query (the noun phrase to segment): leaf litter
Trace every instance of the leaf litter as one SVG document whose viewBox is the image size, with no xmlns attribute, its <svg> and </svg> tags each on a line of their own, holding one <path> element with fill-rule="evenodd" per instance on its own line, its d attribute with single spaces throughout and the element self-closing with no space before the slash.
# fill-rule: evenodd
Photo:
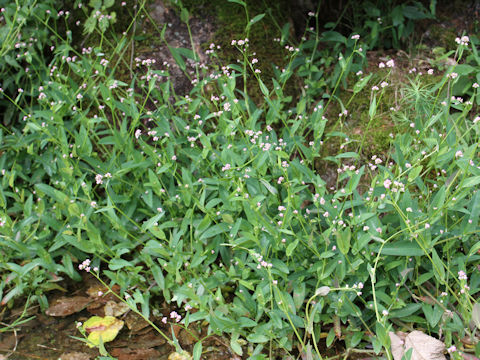
<svg viewBox="0 0 480 360">
<path fill-rule="evenodd" d="M 50 316 L 57 316 L 62 317 L 70 315 L 81 311 L 86 308 L 88 304 L 93 300 L 87 297 L 81 296 L 75 296 L 73 297 L 62 297 L 53 302 L 51 306 L 46 310 L 46 314 Z"/>
</svg>

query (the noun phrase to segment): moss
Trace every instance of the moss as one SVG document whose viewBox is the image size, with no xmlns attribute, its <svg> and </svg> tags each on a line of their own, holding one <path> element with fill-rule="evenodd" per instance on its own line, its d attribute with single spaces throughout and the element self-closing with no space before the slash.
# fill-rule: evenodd
<svg viewBox="0 0 480 360">
<path fill-rule="evenodd" d="M 246 0 L 250 20 L 261 13 L 266 15 L 251 27 L 249 35 L 250 53 L 255 53 L 255 57 L 260 61 L 255 65 L 261 72 L 261 77 L 268 88 L 272 87 L 271 79 L 274 75 L 273 64 L 282 67 L 286 62 L 287 51 L 278 43 L 272 40 L 280 35 L 280 27 L 290 21 L 288 12 L 290 7 L 289 0 Z M 246 35 L 245 30 L 247 23 L 247 18 L 243 7 L 238 4 L 220 0 L 186 0 L 182 3 L 193 15 L 205 17 L 210 16 L 215 18 L 215 23 L 218 27 L 212 42 L 222 47 L 218 54 L 221 64 L 236 64 L 238 58 L 242 61 L 240 52 L 231 45 L 232 40 L 244 39 Z M 247 86 L 250 97 L 259 105 L 263 100 L 263 96 L 255 78 L 251 76 L 248 81 Z M 295 86 L 292 81 L 284 90 L 285 96 L 296 94 Z"/>
<path fill-rule="evenodd" d="M 370 89 L 371 85 L 367 85 L 364 89 L 354 96 L 352 92 L 341 88 L 338 93 L 339 99 L 347 108 L 349 115 L 345 118 L 339 119 L 338 114 L 342 112 L 339 102 L 332 102 L 327 110 L 327 117 L 330 121 L 325 133 L 336 131 L 341 131 L 346 134 L 353 142 L 340 151 L 340 145 L 345 142 L 342 138 L 338 137 L 329 138 L 323 151 L 322 156 L 333 156 L 340 152 L 353 151 L 358 151 L 361 143 L 363 142 L 361 153 L 363 158 L 370 158 L 374 155 L 386 157 L 390 149 L 390 145 L 391 139 L 390 134 L 396 132 L 396 127 L 391 118 L 391 112 L 390 108 L 396 106 L 395 91 L 389 88 L 386 89 L 378 106 L 375 117 L 370 121 L 369 112 L 371 91 Z M 376 74 L 368 84 L 376 83 L 381 78 L 381 74 Z M 348 83 L 353 85 L 357 79 L 349 79 Z"/>
<path fill-rule="evenodd" d="M 455 49 L 457 46 L 455 39 L 458 35 L 455 28 L 453 27 L 446 28 L 440 24 L 433 24 L 429 29 L 430 33 L 429 36 L 434 42 L 437 47 L 441 47 L 445 49 Z"/>
</svg>

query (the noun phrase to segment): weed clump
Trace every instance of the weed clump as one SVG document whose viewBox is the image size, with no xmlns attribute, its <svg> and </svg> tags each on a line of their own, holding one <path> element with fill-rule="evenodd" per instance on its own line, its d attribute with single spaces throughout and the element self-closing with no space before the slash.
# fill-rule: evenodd
<svg viewBox="0 0 480 360">
<path fill-rule="evenodd" d="M 14 3 L 2 8 L 4 41 L 1 71 L 4 79 L 0 100 L 14 121 L 5 118 L 0 135 L 0 245 L 0 299 L 5 306 L 26 293 L 46 310 L 48 285 L 54 275 L 82 281 L 81 270 L 91 274 L 116 298 L 160 333 L 179 354 L 185 354 L 174 330 L 193 331 L 195 342 L 185 346 L 195 360 L 204 355 L 203 344 L 215 334 L 229 337 L 228 353 L 253 359 L 295 356 L 299 353 L 320 359 L 335 342 L 348 355 L 354 352 L 392 356 L 392 333 L 419 328 L 423 335 L 410 331 L 410 337 L 435 335 L 455 358 L 465 338 L 477 345 L 479 273 L 479 155 L 480 117 L 475 111 L 479 101 L 478 38 L 459 33 L 452 55 L 453 63 L 443 68 L 412 69 L 402 77 L 393 56 L 366 67 L 370 43 L 357 32 L 346 35 L 332 29 L 319 34 L 309 28 L 299 43 L 292 42 L 288 26 L 281 27 L 277 40 L 283 63 L 264 72 L 259 47 L 271 34 L 267 12 L 251 14 L 247 2 L 232 0 L 222 15 L 227 23 L 231 13 L 244 13 L 243 36 L 231 39 L 220 47 L 233 50 L 225 63 L 216 45 L 207 47 L 213 66 L 200 62 L 194 49 L 167 46 L 177 66 L 191 82 L 189 94 L 175 93 L 173 65 L 158 70 L 152 61 L 138 57 L 131 81 L 118 77 L 117 71 L 129 56 L 126 45 L 135 17 L 120 38 L 113 35 L 109 0 L 90 2 L 84 29 L 99 36 L 99 43 L 79 50 L 72 46 L 72 39 L 55 31 L 55 24 L 69 15 L 54 11 L 54 2 L 41 4 L 24 0 L 20 9 Z M 50 61 L 43 61 L 41 50 L 27 50 L 36 30 L 43 50 L 48 38 L 55 38 Z M 124 324 L 108 316 L 112 341 Z M 188 28 L 189 10 L 179 3 L 179 13 Z M 140 1 L 135 16 L 148 15 L 145 1 Z M 108 352 L 98 336 L 93 343 L 105 357 Z M 232 23 L 235 32 L 240 32 L 240 23 Z M 314 21 L 319 15 L 312 11 L 308 16 Z M 168 313 L 157 304 L 168 304 Z M 289 85 L 299 93 L 291 96 Z M 409 15 L 415 9 L 401 8 Z"/>
</svg>

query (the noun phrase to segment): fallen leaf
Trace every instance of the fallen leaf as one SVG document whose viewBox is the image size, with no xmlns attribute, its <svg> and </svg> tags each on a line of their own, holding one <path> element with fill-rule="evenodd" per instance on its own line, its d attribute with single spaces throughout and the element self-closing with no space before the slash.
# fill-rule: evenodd
<svg viewBox="0 0 480 360">
<path fill-rule="evenodd" d="M 2 340 L 1 342 L 0 340 L 0 348 L 4 350 L 13 349 L 15 348 L 16 344 L 23 335 L 24 334 L 16 333 L 12 333 L 10 334 L 4 334 Z"/>
<path fill-rule="evenodd" d="M 46 310 L 46 314 L 50 316 L 67 316 L 78 312 L 84 309 L 88 304 L 91 300 L 89 298 L 81 296 L 76 296 L 74 297 L 62 297 L 58 299 Z"/>
<path fill-rule="evenodd" d="M 199 341 L 198 340 L 198 335 L 195 330 L 191 329 L 188 330 L 182 329 L 179 334 L 178 337 L 179 342 L 184 346 L 188 346 L 194 344 Z"/>
<path fill-rule="evenodd" d="M 427 335 L 420 331 L 413 331 L 407 335 L 404 339 L 391 331 L 389 334 L 391 341 L 391 349 L 394 360 L 401 360 L 405 352 L 412 348 L 411 360 L 444 360 L 446 359 L 444 355 L 445 347 L 444 343 L 439 340 Z"/>
<path fill-rule="evenodd" d="M 105 305 L 99 302 L 93 302 L 88 305 L 86 309 L 91 315 L 95 316 L 104 317 L 105 315 L 104 306 Z"/>
<path fill-rule="evenodd" d="M 168 358 L 168 360 L 192 360 L 192 357 L 188 352 L 184 351 L 181 353 L 179 353 L 175 352 L 170 354 Z"/>
<path fill-rule="evenodd" d="M 143 335 L 127 338 L 129 339 L 118 339 L 111 345 L 119 348 L 126 347 L 133 349 L 139 349 L 152 348 L 166 344 L 166 340 L 155 332 L 152 331 L 148 333 Z"/>
<path fill-rule="evenodd" d="M 104 307 L 104 311 L 106 316 L 111 316 L 118 317 L 122 315 L 127 312 L 130 308 L 127 303 L 121 302 L 116 303 L 118 302 L 108 300 Z"/>
<path fill-rule="evenodd" d="M 160 352 L 156 350 L 151 348 L 147 349 L 139 349 L 121 348 L 117 348 L 112 350 L 111 354 L 119 360 L 156 360 L 161 356 Z"/>
<path fill-rule="evenodd" d="M 143 329 L 149 325 L 142 317 L 137 314 L 133 312 L 129 312 L 126 317 L 125 320 L 127 327 L 133 332 L 137 332 Z"/>
<path fill-rule="evenodd" d="M 91 356 L 89 354 L 77 352 L 72 352 L 70 353 L 65 353 L 60 356 L 59 360 L 90 360 L 91 358 Z"/>
<path fill-rule="evenodd" d="M 111 316 L 102 317 L 94 316 L 89 319 L 83 324 L 83 329 L 89 334 L 87 338 L 91 344 L 87 344 L 91 347 L 98 346 L 100 342 L 100 337 L 102 338 L 102 342 L 105 343 L 114 340 L 118 333 L 122 329 L 124 322 Z"/>
</svg>

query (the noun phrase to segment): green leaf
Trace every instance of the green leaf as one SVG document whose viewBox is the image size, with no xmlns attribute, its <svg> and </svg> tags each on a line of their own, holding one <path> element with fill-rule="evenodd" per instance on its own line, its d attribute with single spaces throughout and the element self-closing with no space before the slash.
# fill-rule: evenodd
<svg viewBox="0 0 480 360">
<path fill-rule="evenodd" d="M 344 152 L 346 153 L 341 153 L 335 156 L 336 159 L 345 158 L 355 158 L 353 159 L 359 158 L 359 157 L 358 153 L 354 152 Z"/>
<path fill-rule="evenodd" d="M 152 274 L 156 283 L 162 291 L 165 289 L 165 281 L 162 270 L 161 269 L 158 265 L 153 265 L 151 268 Z"/>
<path fill-rule="evenodd" d="M 463 181 L 462 188 L 468 188 L 473 187 L 479 184 L 480 184 L 480 176 L 476 176 L 468 178 L 467 179 Z"/>
<path fill-rule="evenodd" d="M 442 261 L 439 257 L 435 249 L 433 248 L 431 249 L 432 253 L 432 258 L 434 274 L 437 279 L 442 283 L 444 282 L 445 278 L 445 273 L 444 266 Z"/>
<path fill-rule="evenodd" d="M 186 67 L 186 63 L 185 62 L 182 58 L 178 50 L 179 49 L 173 48 L 175 47 L 168 46 L 169 49 L 175 61 L 179 67 L 182 71 L 185 71 Z"/>
<path fill-rule="evenodd" d="M 327 335 L 326 342 L 326 346 L 329 348 L 335 339 L 335 331 L 333 326 L 329 331 Z"/>
<path fill-rule="evenodd" d="M 160 212 L 160 213 L 154 216 L 145 222 L 143 224 L 141 229 L 144 231 L 151 229 L 165 214 L 164 212 Z"/>
<path fill-rule="evenodd" d="M 446 189 L 444 185 L 437 191 L 437 192 L 434 197 L 431 204 L 431 211 L 434 211 L 441 208 L 444 205 L 446 196 Z"/>
<path fill-rule="evenodd" d="M 404 307 L 400 309 L 394 310 L 390 313 L 391 317 L 397 318 L 401 318 L 412 315 L 416 312 L 421 308 L 421 304 L 417 303 L 412 303 L 408 304 Z"/>
<path fill-rule="evenodd" d="M 243 350 L 241 346 L 238 341 L 239 335 L 234 333 L 230 341 L 230 345 L 232 350 L 237 354 L 241 356 L 242 356 L 243 352 Z"/>
<path fill-rule="evenodd" d="M 69 200 L 68 199 L 67 195 L 66 195 L 60 191 L 48 185 L 44 184 L 36 184 L 35 186 L 37 190 L 42 192 L 61 203 L 65 203 Z"/>
<path fill-rule="evenodd" d="M 247 6 L 245 2 L 240 0 L 228 0 L 228 2 L 240 4 L 239 5 L 246 7 Z"/>
<path fill-rule="evenodd" d="M 356 94 L 359 93 L 367 84 L 371 77 L 372 77 L 373 73 L 370 73 L 368 76 L 364 77 L 355 83 L 353 90 L 355 95 Z"/>
<path fill-rule="evenodd" d="M 247 25 L 246 29 L 248 29 L 263 18 L 266 15 L 263 13 L 258 15 L 257 14 L 254 18 L 253 17 Z"/>
<path fill-rule="evenodd" d="M 189 14 L 188 10 L 184 7 L 182 7 L 180 17 L 182 22 L 187 23 L 189 19 Z"/>
<path fill-rule="evenodd" d="M 374 96 L 373 99 L 370 104 L 369 111 L 369 116 L 371 120 L 375 115 L 376 113 L 376 96 Z"/>
<path fill-rule="evenodd" d="M 238 319 L 240 327 L 254 327 L 258 325 L 257 322 L 246 317 L 241 317 Z"/>
<path fill-rule="evenodd" d="M 408 181 L 411 182 L 415 181 L 415 180 L 420 174 L 423 168 L 423 166 L 421 165 L 419 165 L 410 170 L 408 174 Z"/>
<path fill-rule="evenodd" d="M 89 2 L 89 6 L 94 8 L 95 9 L 99 10 L 102 4 L 102 0 L 90 0 Z"/>
<path fill-rule="evenodd" d="M 202 342 L 200 341 L 195 344 L 193 351 L 193 360 L 200 360 L 200 359 L 202 352 Z"/>
<path fill-rule="evenodd" d="M 258 78 L 259 85 L 262 92 L 264 96 L 268 98 L 269 97 L 269 93 L 268 89 L 260 78 Z"/>
<path fill-rule="evenodd" d="M 290 30 L 290 23 L 288 22 L 287 21 L 283 27 L 282 26 L 281 35 L 281 42 L 283 45 L 283 42 L 289 38 Z"/>
<path fill-rule="evenodd" d="M 454 71 L 459 75 L 467 75 L 475 71 L 477 71 L 476 68 L 470 65 L 466 64 L 461 64 L 456 66 Z"/>
<path fill-rule="evenodd" d="M 84 33 L 88 34 L 92 33 L 95 29 L 95 27 L 97 22 L 97 18 L 92 16 L 91 16 L 87 18 L 87 19 L 84 23 Z"/>
<path fill-rule="evenodd" d="M 217 224 L 209 228 L 200 236 L 200 240 L 204 240 L 215 236 L 219 234 L 227 232 L 229 230 L 227 224 L 221 223 L 222 224 Z"/>
<path fill-rule="evenodd" d="M 131 267 L 134 265 L 131 263 L 123 259 L 121 259 L 115 258 L 111 260 L 109 264 L 109 269 L 113 271 L 114 271 L 125 268 L 126 267 Z"/>
<path fill-rule="evenodd" d="M 299 241 L 297 238 L 295 241 L 291 243 L 287 246 L 286 253 L 287 257 L 290 257 L 295 249 L 299 243 Z"/>
<path fill-rule="evenodd" d="M 324 41 L 328 41 L 337 42 L 345 44 L 346 42 L 346 37 L 345 37 L 338 32 L 334 31 L 325 31 L 327 32 L 323 32 L 322 35 L 321 40 Z"/>
<path fill-rule="evenodd" d="M 407 18 L 412 20 L 416 20 L 425 19 L 430 17 L 430 15 L 425 13 L 417 6 L 405 6 L 403 9 L 403 15 Z"/>
<path fill-rule="evenodd" d="M 274 187 L 268 182 L 265 179 L 261 178 L 260 181 L 267 189 L 271 194 L 276 195 L 278 192 L 276 188 Z"/>
<path fill-rule="evenodd" d="M 257 333 L 254 333 L 247 336 L 247 341 L 254 343 L 264 343 L 268 341 L 270 339 L 265 335 Z"/>
<path fill-rule="evenodd" d="M 396 241 L 398 242 L 389 243 L 383 247 L 381 252 L 383 255 L 404 256 L 420 256 L 424 255 L 424 252 L 416 242 L 406 240 Z"/>
<path fill-rule="evenodd" d="M 341 253 L 345 255 L 349 252 L 350 248 L 351 235 L 351 231 L 349 227 L 347 227 L 344 231 L 339 230 L 335 233 L 338 247 Z"/>
</svg>

